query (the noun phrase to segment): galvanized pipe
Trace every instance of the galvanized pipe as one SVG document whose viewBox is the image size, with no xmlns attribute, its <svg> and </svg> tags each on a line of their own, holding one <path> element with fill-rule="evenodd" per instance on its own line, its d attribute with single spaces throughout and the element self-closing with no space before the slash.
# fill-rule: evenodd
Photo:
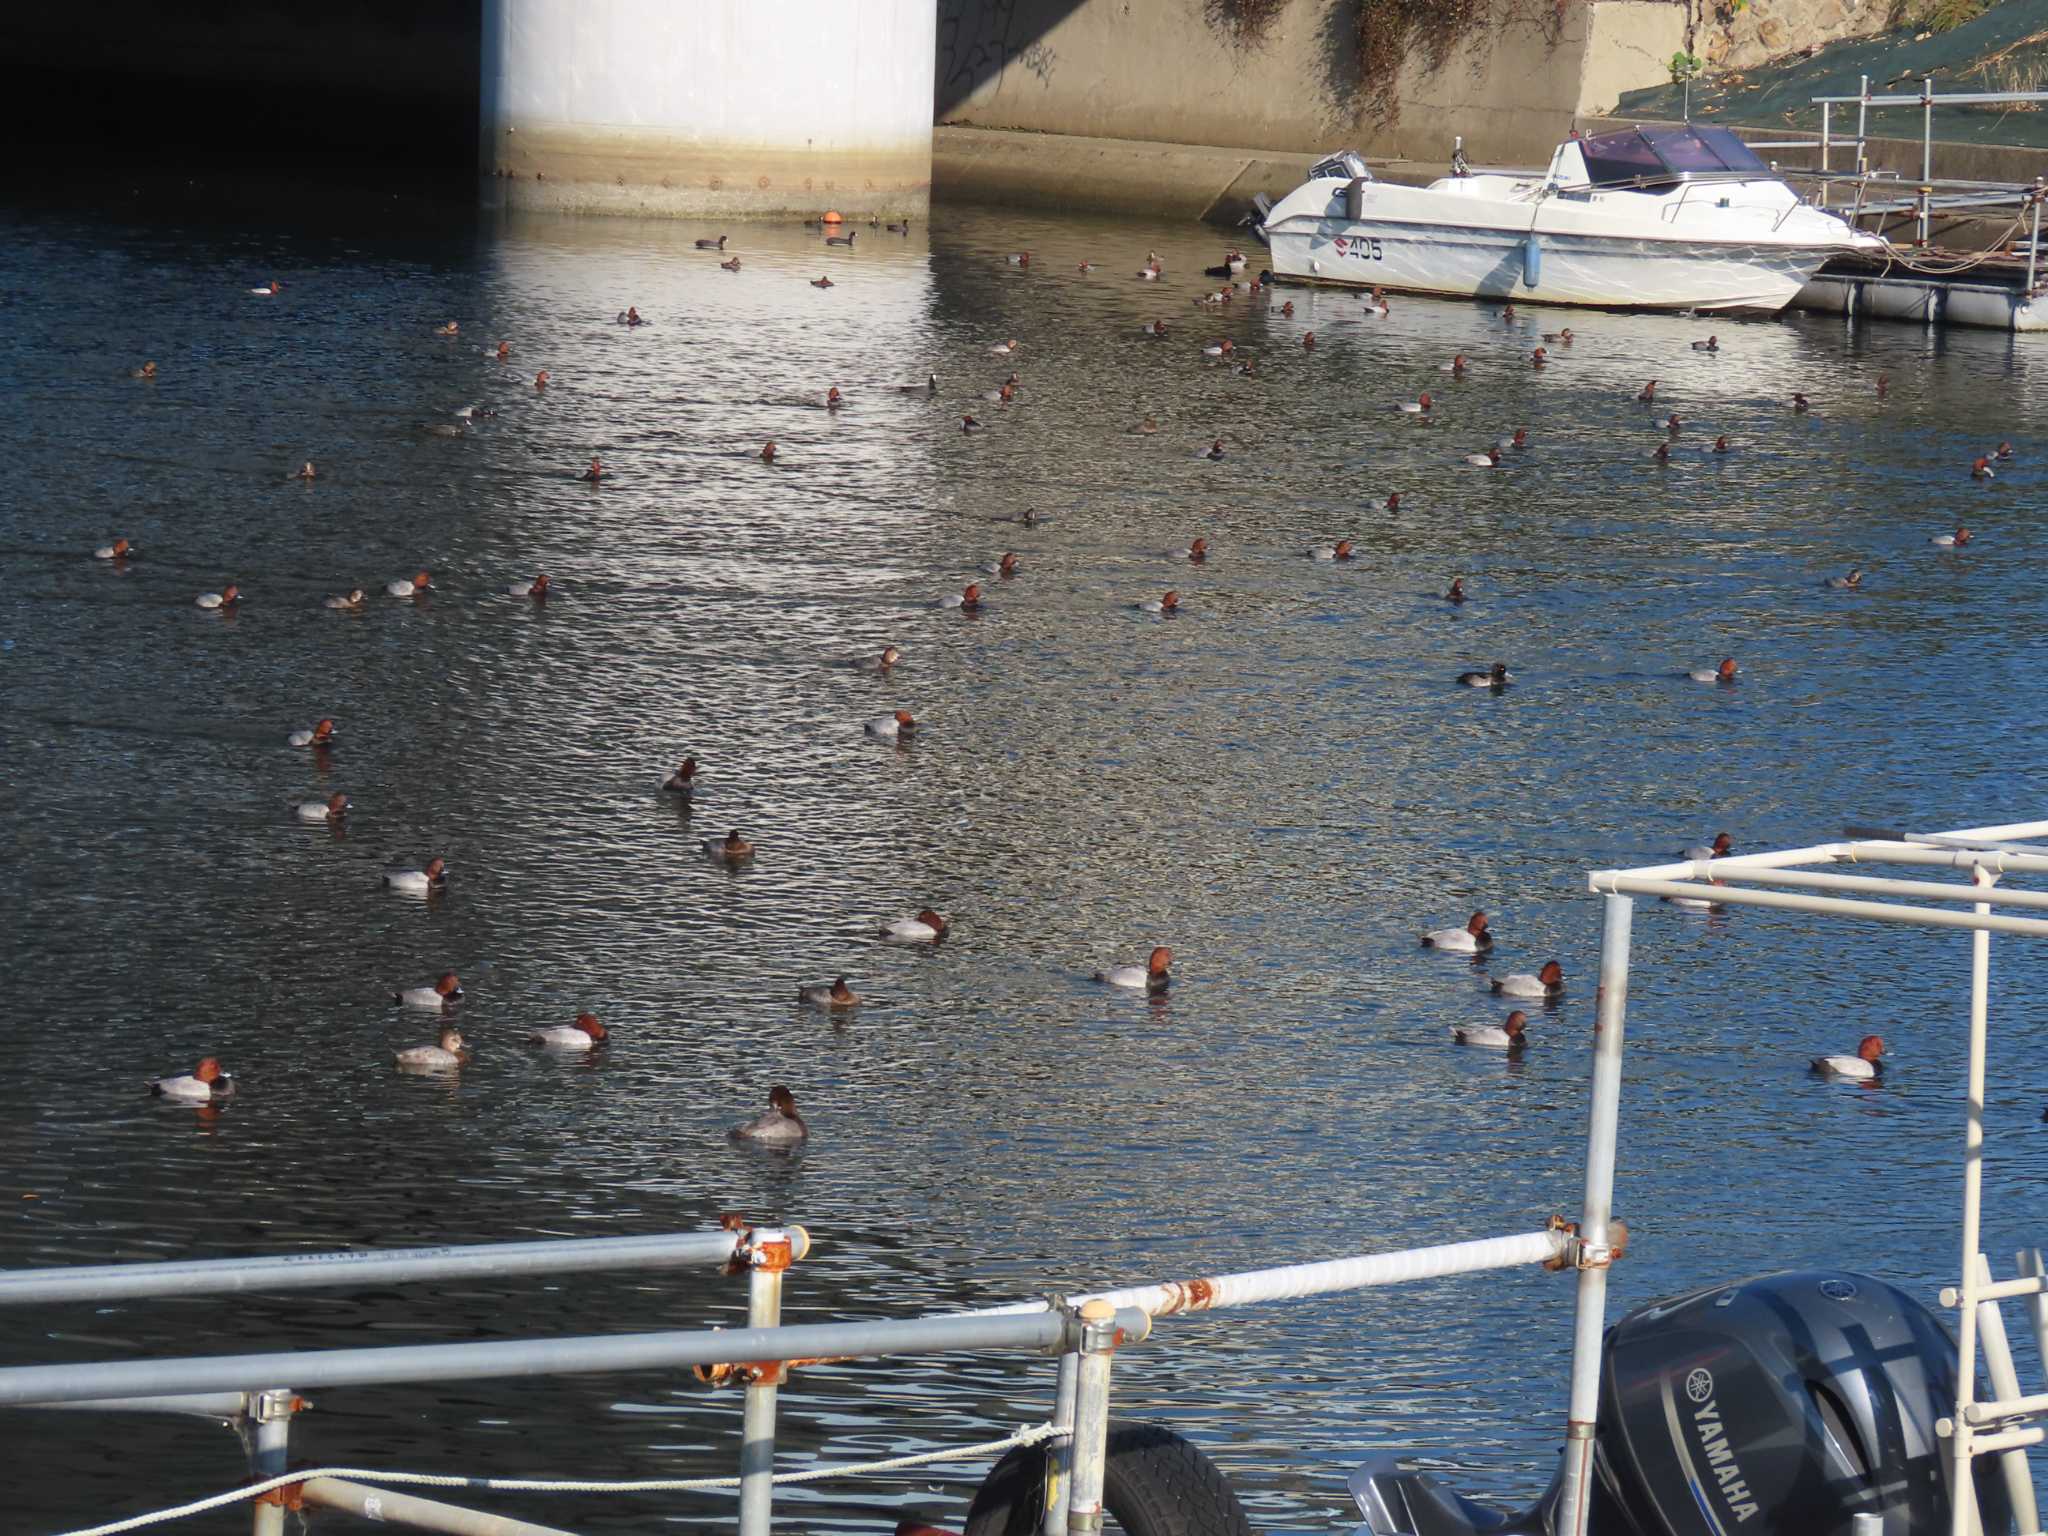
<svg viewBox="0 0 2048 1536">
<path fill-rule="evenodd" d="M 1840 874 L 1806 870 L 1730 870 L 1726 860 L 1699 861 L 1697 879 L 1772 885 L 1974 905 L 1984 905 L 1984 895 L 1980 888 L 1970 885 Z M 2015 890 L 1994 894 L 1991 904 L 2048 911 L 2048 892 Z"/>
<path fill-rule="evenodd" d="M 1111 1361 L 1116 1343 L 1115 1310 L 1106 1300 L 1089 1300 L 1079 1311 L 1082 1327 L 1073 1430 L 1072 1468 L 1067 1506 L 1066 1536 L 1100 1536 L 1104 1522 L 1103 1505 L 1106 1469 Z"/>
<path fill-rule="evenodd" d="M 661 1369 L 713 1363 L 968 1350 L 1033 1350 L 1049 1352 L 1068 1345 L 1068 1321 L 1063 1315 L 1044 1313 L 995 1316 L 951 1316 L 762 1329 L 717 1330 L 256 1354 L 0 1368 L 0 1405 L 189 1392 L 252 1390 L 279 1379 L 294 1379 L 301 1388 Z"/>
<path fill-rule="evenodd" d="M 1073 1455 L 1072 1429 L 1077 1401 L 1080 1355 L 1070 1351 L 1059 1359 L 1053 1424 L 1067 1427 L 1068 1433 L 1053 1437 L 1046 1444 L 1046 1466 L 1043 1491 L 1044 1506 L 1040 1518 L 1040 1536 L 1064 1536 L 1066 1528 L 1066 1496 L 1070 1484 Z"/>
<path fill-rule="evenodd" d="M 2048 1266 L 2040 1249 L 2028 1248 L 2016 1254 L 2016 1264 L 2022 1276 L 2035 1282 L 2036 1289 L 2028 1294 L 2026 1303 L 2037 1345 L 2037 1358 L 2048 1363 L 2048 1293 Z"/>
<path fill-rule="evenodd" d="M 473 1275 L 494 1276 L 725 1263 L 732 1256 L 740 1234 L 722 1231 L 653 1236 L 294 1254 L 260 1257 L 0 1271 L 0 1305 L 263 1291 L 267 1292 L 452 1278 Z"/>
<path fill-rule="evenodd" d="M 5 1406 L 42 1409 L 185 1414 L 229 1422 L 245 1417 L 248 1410 L 248 1393 L 227 1393 L 174 1395 L 15 1404 Z"/>
<path fill-rule="evenodd" d="M 297 1407 L 295 1395 L 288 1389 L 270 1389 L 252 1395 L 249 1403 L 253 1429 L 253 1443 L 250 1450 L 251 1477 L 258 1482 L 281 1475 L 287 1470 L 291 1418 Z M 267 1502 L 259 1499 L 252 1506 L 252 1536 L 284 1536 L 285 1510 L 281 1502 Z"/>
<path fill-rule="evenodd" d="M 1592 1466 L 1597 1415 L 1612 1198 L 1618 1138 L 1618 1115 L 1634 903 L 1623 895 L 1608 895 L 1605 905 L 1580 1239 L 1584 1256 L 1579 1269 L 1566 1440 L 1563 1455 L 1559 1532 L 1564 1536 L 1585 1536 L 1591 1508 Z"/>
<path fill-rule="evenodd" d="M 337 1478 L 315 1476 L 299 1486 L 304 1503 L 351 1513 L 370 1521 L 399 1524 L 453 1536 L 575 1536 L 556 1527 L 543 1526 L 505 1516 L 491 1514 Z"/>
<path fill-rule="evenodd" d="M 777 1388 L 781 1367 L 777 1366 L 758 1372 L 745 1389 L 740 1467 L 740 1484 L 739 1536 L 769 1536 L 772 1521 L 773 1467 L 775 1452 Z M 783 1270 L 776 1264 L 757 1264 L 749 1273 L 749 1326 L 754 1329 L 773 1329 L 780 1325 Z"/>
<path fill-rule="evenodd" d="M 1595 890 L 1603 894 L 1626 893 L 1712 901 L 1720 904 L 1768 907 L 1796 911 L 1868 918 L 1883 922 L 2048 937 L 2048 921 L 1995 914 L 1982 907 L 1972 913 L 1955 913 L 1870 902 L 1642 878 L 1608 871 L 1595 876 Z"/>
<path fill-rule="evenodd" d="M 1983 1104 L 1986 1070 L 1989 933 L 1981 930 L 1972 935 L 1969 1055 L 1965 1111 L 1965 1151 L 1958 1326 L 1957 1403 L 1951 1441 L 1951 1536 L 1970 1536 L 1980 1527 L 1972 1469 L 1974 1451 L 1970 1413 L 1975 1389 L 1978 1315 L 1977 1297 L 1982 1183 Z M 1972 872 L 1974 882 L 1988 888 L 1997 877 L 1981 866 Z M 1990 913 L 1987 905 L 1976 908 L 1980 916 Z"/>
<path fill-rule="evenodd" d="M 1867 174 L 1867 114 L 1870 103 L 1869 78 L 1867 74 L 1860 77 L 1857 128 L 1857 175 L 1862 176 Z"/>
<path fill-rule="evenodd" d="M 1069 1298 L 1074 1305 L 1098 1299 L 1154 1317 L 1280 1299 L 1287 1299 L 1551 1261 L 1564 1251 L 1567 1241 L 1564 1233 L 1544 1231 L 1192 1279 L 1129 1287 Z M 1047 1312 L 1052 1304 L 1042 1299 L 976 1310 L 971 1316 L 1029 1315 Z"/>
<path fill-rule="evenodd" d="M 2007 1399 L 2019 1397 L 2020 1386 L 1997 1301 L 1978 1300 L 1978 1333 L 1990 1387 L 1994 1397 Z M 2018 1532 L 2033 1533 L 2040 1527 L 2032 1477 L 2025 1448 L 2014 1447 L 1999 1453 L 2000 1467 Z M 1980 1254 L 1975 1257 L 1974 1278 L 1980 1290 L 1992 1280 L 1986 1257 Z"/>
</svg>

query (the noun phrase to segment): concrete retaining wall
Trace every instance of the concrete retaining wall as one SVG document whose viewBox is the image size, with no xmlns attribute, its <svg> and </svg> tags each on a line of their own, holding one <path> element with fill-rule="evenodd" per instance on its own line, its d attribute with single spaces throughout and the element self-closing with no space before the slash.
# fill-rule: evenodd
<svg viewBox="0 0 2048 1536">
<path fill-rule="evenodd" d="M 505 205 L 550 211 L 655 216 L 815 215 L 829 207 L 853 215 L 924 213 L 929 203 L 934 10 L 929 0 L 696 0 L 483 0 L 481 157 L 488 183 Z"/>
<path fill-rule="evenodd" d="M 1621 91 L 1668 80 L 1668 61 L 1685 41 L 1685 7 L 1662 0 L 1597 0 L 1567 5 L 1554 26 L 1513 21 L 1459 48 L 1437 68 L 1412 57 L 1399 74 L 1400 117 L 1380 127 L 1362 94 L 1355 48 L 1356 0 L 1292 0 L 1257 42 L 1241 41 L 1224 23 L 1214 0 L 940 0 L 936 85 L 939 121 L 956 126 L 1309 153 L 1349 145 L 1375 155 L 1444 160 L 1459 133 L 1475 161 L 1542 162 L 1579 117 L 1611 110 Z"/>
</svg>

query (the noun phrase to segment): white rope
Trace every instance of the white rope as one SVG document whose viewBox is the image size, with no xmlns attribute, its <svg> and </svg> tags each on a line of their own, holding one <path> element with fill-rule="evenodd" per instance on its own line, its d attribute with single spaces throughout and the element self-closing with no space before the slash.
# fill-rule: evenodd
<svg viewBox="0 0 2048 1536">
<path fill-rule="evenodd" d="M 65 1532 L 58 1536 L 109 1536 L 194 1515 L 262 1495 L 275 1489 L 321 1477 L 386 1485 L 510 1492 L 583 1493 L 687 1492 L 739 1488 L 742 1480 L 738 1476 L 617 1481 L 493 1478 L 342 1467 L 325 1467 L 288 1473 L 189 1503 L 92 1527 Z M 1070 1433 L 1067 1428 L 1044 1422 L 1001 1439 L 856 1464 L 826 1466 L 774 1475 L 771 1481 L 779 1486 L 883 1473 L 951 1460 L 980 1459 Z"/>
</svg>

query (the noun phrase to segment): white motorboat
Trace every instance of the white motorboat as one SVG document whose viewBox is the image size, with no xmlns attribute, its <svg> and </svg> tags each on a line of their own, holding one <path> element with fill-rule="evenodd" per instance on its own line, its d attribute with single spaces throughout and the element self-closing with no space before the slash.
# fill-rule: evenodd
<svg viewBox="0 0 2048 1536">
<path fill-rule="evenodd" d="M 1884 241 L 1809 203 L 1727 129 L 1691 125 L 1638 127 L 1561 143 L 1544 174 L 1455 170 L 1424 188 L 1375 181 L 1360 155 L 1347 151 L 1317 162 L 1305 183 L 1271 208 L 1264 222 L 1277 278 L 1428 294 L 1616 308 L 1780 310 L 1831 256 L 1886 247 Z"/>
</svg>

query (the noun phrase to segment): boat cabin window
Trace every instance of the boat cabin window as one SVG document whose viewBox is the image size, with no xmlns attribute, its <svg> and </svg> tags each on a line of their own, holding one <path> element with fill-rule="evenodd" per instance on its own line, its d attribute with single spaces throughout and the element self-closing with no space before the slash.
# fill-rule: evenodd
<svg viewBox="0 0 2048 1536">
<path fill-rule="evenodd" d="M 1689 124 L 1676 126 L 1642 127 L 1582 139 L 1579 144 L 1590 181 L 1595 187 L 1616 185 L 1665 186 L 1700 177 L 1738 177 L 1763 180 L 1775 179 L 1775 173 L 1728 129 Z"/>
<path fill-rule="evenodd" d="M 1355 179 L 1372 180 L 1371 173 L 1362 156 L 1354 151 L 1346 150 L 1332 155 L 1314 164 L 1307 173 L 1310 181 L 1332 179 L 1351 180 Z"/>
</svg>

